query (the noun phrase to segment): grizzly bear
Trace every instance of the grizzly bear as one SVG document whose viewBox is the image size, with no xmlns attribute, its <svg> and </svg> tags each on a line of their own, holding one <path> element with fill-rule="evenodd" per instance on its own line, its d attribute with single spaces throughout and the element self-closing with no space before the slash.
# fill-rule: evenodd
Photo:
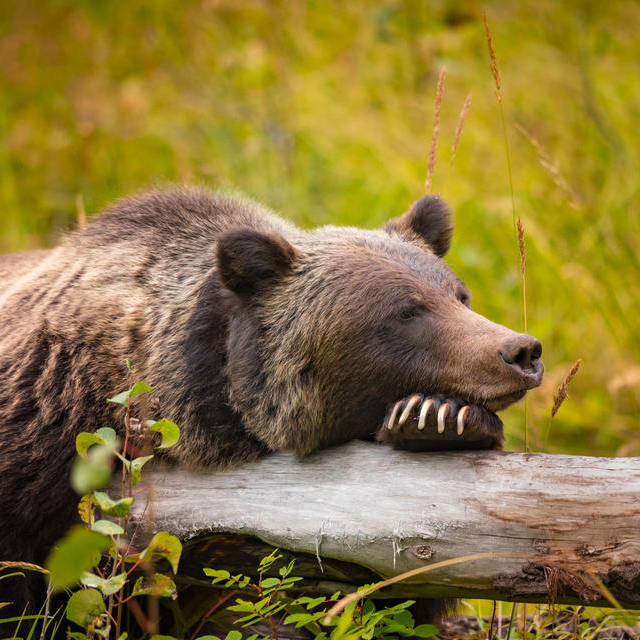
<svg viewBox="0 0 640 640">
<path fill-rule="evenodd" d="M 452 228 L 451 212 L 438 196 L 426 196 L 380 230 L 328 226 L 305 232 L 244 197 L 191 188 L 152 192 L 120 201 L 53 250 L 3 256 L 0 262 L 0 559 L 43 563 L 51 546 L 75 520 L 78 497 L 69 486 L 76 433 L 122 423 L 115 407 L 104 400 L 129 386 L 126 358 L 137 369 L 136 378 L 152 384 L 160 408 L 146 407 L 181 426 L 182 438 L 167 454 L 175 462 L 201 471 L 248 460 L 272 451 L 292 451 L 302 455 L 356 438 L 369 438 L 416 450 L 500 448 L 503 426 L 495 412 L 522 398 L 526 391 L 540 384 L 543 371 L 538 340 L 493 323 L 471 310 L 468 289 L 441 259 L 450 247 Z M 37 611 L 44 597 L 40 577 L 0 579 L 0 601 L 12 601 L 20 613 L 28 603 Z"/>
</svg>

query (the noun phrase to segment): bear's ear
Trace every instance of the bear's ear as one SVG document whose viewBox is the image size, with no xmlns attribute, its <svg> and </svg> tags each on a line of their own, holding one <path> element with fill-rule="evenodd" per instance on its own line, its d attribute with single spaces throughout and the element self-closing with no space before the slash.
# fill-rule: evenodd
<svg viewBox="0 0 640 640">
<path fill-rule="evenodd" d="M 414 234 L 422 238 L 438 257 L 443 257 L 448 251 L 450 247 L 453 231 L 452 213 L 442 198 L 436 195 L 426 195 L 414 203 L 409 210 L 399 217 L 388 222 L 384 228 L 387 232 L 394 232 L 401 235 L 409 233 Z"/>
<path fill-rule="evenodd" d="M 248 294 L 255 292 L 261 283 L 272 281 L 289 272 L 297 256 L 297 250 L 278 233 L 273 231 L 259 231 L 251 229 L 241 228 L 224 232 L 218 240 L 217 251 L 218 272 L 222 281 L 231 291 Z"/>
</svg>

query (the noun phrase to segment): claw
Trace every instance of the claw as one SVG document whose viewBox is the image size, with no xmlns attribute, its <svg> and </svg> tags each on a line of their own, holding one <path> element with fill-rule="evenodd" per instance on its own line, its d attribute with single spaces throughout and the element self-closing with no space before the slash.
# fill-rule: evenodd
<svg viewBox="0 0 640 640">
<path fill-rule="evenodd" d="M 465 405 L 459 410 L 457 417 L 457 434 L 462 436 L 464 429 L 464 422 L 467 414 L 469 410 L 469 406 Z"/>
<path fill-rule="evenodd" d="M 438 433 L 443 434 L 445 427 L 445 418 L 449 410 L 449 405 L 445 403 L 441 405 L 438 411 L 437 418 L 437 429 Z"/>
<path fill-rule="evenodd" d="M 421 397 L 418 395 L 413 395 L 409 400 L 405 408 L 398 421 L 399 426 L 405 423 L 410 415 L 412 410 L 416 404 L 420 401 Z"/>
<path fill-rule="evenodd" d="M 395 423 L 396 417 L 402 403 L 402 401 L 398 401 L 394 406 L 390 417 L 389 420 L 387 427 L 388 430 L 392 430 Z"/>
<path fill-rule="evenodd" d="M 429 398 L 429 399 L 425 401 L 422 405 L 419 416 L 418 426 L 418 430 L 423 430 L 425 426 L 427 416 L 430 410 L 434 403 L 433 399 Z"/>
</svg>

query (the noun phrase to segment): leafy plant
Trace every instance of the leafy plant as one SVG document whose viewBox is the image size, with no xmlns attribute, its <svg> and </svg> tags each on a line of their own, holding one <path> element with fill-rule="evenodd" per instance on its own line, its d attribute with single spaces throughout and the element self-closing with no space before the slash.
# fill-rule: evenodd
<svg viewBox="0 0 640 640">
<path fill-rule="evenodd" d="M 378 609 L 374 600 L 365 600 L 349 604 L 339 617 L 327 621 L 328 608 L 337 601 L 341 592 L 336 592 L 329 597 L 291 596 L 286 592 L 302 578 L 292 576 L 295 560 L 278 568 L 277 575 L 267 576 L 281 556 L 276 548 L 269 556 L 262 559 L 258 568 L 258 578 L 254 583 L 251 577 L 241 574 L 231 575 L 228 571 L 209 568 L 203 569 L 204 573 L 212 579 L 212 583 L 243 593 L 225 610 L 238 614 L 233 623 L 243 628 L 251 627 L 264 622 L 271 631 L 270 638 L 277 640 L 281 626 L 294 625 L 296 629 L 302 627 L 314 634 L 315 640 L 329 640 L 362 638 L 369 640 L 380 638 L 395 639 L 406 637 L 430 638 L 437 636 L 436 626 L 424 624 L 416 626 L 409 607 L 415 602 L 411 600 L 392 606 Z M 202 636 L 197 640 L 221 640 L 216 636 Z M 255 640 L 258 635 L 247 636 L 246 640 Z M 361 588 L 368 589 L 369 584 Z M 241 635 L 233 637 L 240 639 Z"/>
<path fill-rule="evenodd" d="M 177 589 L 171 576 L 153 569 L 157 559 L 164 558 L 176 573 L 183 546 L 177 538 L 165 532 L 156 533 L 144 550 L 137 552 L 127 540 L 131 508 L 144 489 L 133 489 L 140 483 L 142 467 L 155 456 L 147 451 L 133 457 L 131 451 L 140 452 L 132 444 L 132 423 L 131 410 L 132 398 L 153 391 L 145 382 L 132 382 L 130 388 L 107 401 L 124 406 L 124 442 L 120 441 L 115 430 L 105 427 L 92 432 L 81 432 L 76 439 L 77 459 L 74 464 L 71 476 L 72 487 L 82 495 L 77 510 L 84 525 L 74 526 L 48 557 L 47 565 L 53 591 L 79 586 L 79 590 L 72 594 L 66 608 L 66 619 L 83 628 L 83 632 L 72 632 L 71 637 L 75 640 L 94 636 L 123 638 L 127 635 L 121 633 L 123 608 L 126 604 L 144 632 L 157 633 L 157 620 L 145 614 L 136 600 L 142 596 L 154 598 L 177 598 Z M 173 446 L 181 436 L 178 426 L 166 419 L 145 422 L 138 438 L 150 452 L 153 433 L 161 435 L 155 449 L 163 449 Z M 111 470 L 115 460 L 121 463 L 121 496 L 113 497 L 103 488 L 111 480 Z M 128 364 L 131 377 L 136 372 Z M 101 562 L 105 552 L 109 559 Z M 101 517 L 95 517 L 98 509 Z"/>
</svg>

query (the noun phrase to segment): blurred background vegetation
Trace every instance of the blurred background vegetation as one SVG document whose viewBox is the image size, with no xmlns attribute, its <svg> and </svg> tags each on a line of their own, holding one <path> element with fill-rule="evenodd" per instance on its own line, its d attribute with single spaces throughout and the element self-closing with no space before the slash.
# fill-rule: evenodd
<svg viewBox="0 0 640 640">
<path fill-rule="evenodd" d="M 514 233 L 503 133 L 488 58 L 481 11 L 487 12 L 502 76 L 505 114 L 512 161 L 516 214 L 522 217 L 527 241 L 528 329 L 543 341 L 547 375 L 544 385 L 529 396 L 531 449 L 539 451 L 548 425 L 553 392 L 577 357 L 584 361 L 552 426 L 548 450 L 579 454 L 640 455 L 640 160 L 639 3 L 541 0 L 472 2 L 440 0 L 319 1 L 253 0 L 134 0 L 5 0 L 0 6 L 0 252 L 50 246 L 75 225 L 81 198 L 90 216 L 115 199 L 154 185 L 176 182 L 238 188 L 302 225 L 347 224 L 375 228 L 423 194 L 437 77 L 442 65 L 447 68 L 434 191 L 442 191 L 457 213 L 457 235 L 448 261 L 470 287 L 476 310 L 515 329 L 522 326 L 517 244 Z M 525 436 L 522 404 L 505 413 L 508 447 L 521 449 Z M 474 94 L 449 180 L 445 182 L 458 115 L 469 90 Z M 515 126 L 520 124 L 538 143 L 533 145 Z"/>
</svg>

